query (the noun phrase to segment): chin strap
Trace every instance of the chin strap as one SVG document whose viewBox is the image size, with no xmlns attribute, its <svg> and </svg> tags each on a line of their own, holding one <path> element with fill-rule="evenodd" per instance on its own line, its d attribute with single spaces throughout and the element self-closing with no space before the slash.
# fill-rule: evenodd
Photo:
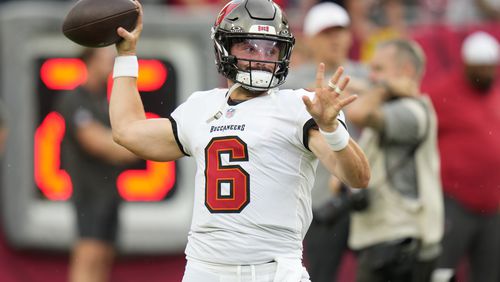
<svg viewBox="0 0 500 282">
<path fill-rule="evenodd" d="M 220 118 L 223 114 L 223 112 L 227 105 L 227 103 L 232 93 L 235 90 L 242 85 L 238 83 L 236 83 L 231 86 L 226 94 L 226 96 L 223 103 L 217 112 L 212 116 L 206 120 L 206 123 L 209 123 Z"/>
</svg>

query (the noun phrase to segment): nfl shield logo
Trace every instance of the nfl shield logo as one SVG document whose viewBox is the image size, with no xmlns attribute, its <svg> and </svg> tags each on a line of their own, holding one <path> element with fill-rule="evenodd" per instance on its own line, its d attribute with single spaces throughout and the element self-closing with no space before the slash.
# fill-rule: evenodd
<svg viewBox="0 0 500 282">
<path fill-rule="evenodd" d="M 234 108 L 229 108 L 226 112 L 226 118 L 232 118 L 234 116 L 235 110 Z"/>
</svg>

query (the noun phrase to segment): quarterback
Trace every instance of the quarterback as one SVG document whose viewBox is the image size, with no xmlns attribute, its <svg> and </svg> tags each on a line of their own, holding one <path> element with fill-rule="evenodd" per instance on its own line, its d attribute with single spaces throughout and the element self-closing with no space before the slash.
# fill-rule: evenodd
<svg viewBox="0 0 500 282">
<path fill-rule="evenodd" d="M 129 32 L 120 27 L 117 32 L 124 40 L 117 44 L 118 56 L 115 61 L 114 80 L 110 103 L 110 117 L 115 141 L 142 158 L 158 161 L 170 161 L 186 156 L 193 157 L 197 165 L 193 217 L 186 250 L 187 263 L 183 282 L 247 281 L 310 281 L 307 272 L 302 265 L 302 240 L 312 220 L 311 192 L 318 160 L 322 162 L 332 173 L 351 187 L 365 188 L 370 178 L 370 170 L 365 156 L 356 143 L 350 138 L 345 126 L 342 108 L 354 101 L 357 96 L 345 96 L 341 94 L 349 81 L 341 67 L 325 84 L 323 63 L 318 66 L 315 92 L 303 90 L 281 90 L 277 88 L 286 80 L 294 39 L 285 16 L 278 5 L 269 0 L 236 0 L 227 4 L 220 12 L 211 31 L 215 52 L 215 60 L 219 73 L 227 78 L 227 88 L 196 92 L 174 110 L 169 118 L 146 119 L 136 84 L 137 70 L 136 45 L 142 29 L 142 8 L 135 31 Z"/>
</svg>

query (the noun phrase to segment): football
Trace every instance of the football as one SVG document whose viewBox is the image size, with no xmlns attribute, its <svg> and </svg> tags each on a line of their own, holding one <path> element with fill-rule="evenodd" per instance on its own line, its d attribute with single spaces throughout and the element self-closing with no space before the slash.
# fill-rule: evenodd
<svg viewBox="0 0 500 282">
<path fill-rule="evenodd" d="M 64 20 L 62 27 L 63 34 L 75 43 L 88 47 L 94 47 L 94 48 L 107 46 L 118 42 L 122 39 L 117 33 L 117 28 L 122 27 L 131 32 L 135 27 L 139 13 L 139 9 L 133 0 L 79 0 L 69 11 Z"/>
</svg>

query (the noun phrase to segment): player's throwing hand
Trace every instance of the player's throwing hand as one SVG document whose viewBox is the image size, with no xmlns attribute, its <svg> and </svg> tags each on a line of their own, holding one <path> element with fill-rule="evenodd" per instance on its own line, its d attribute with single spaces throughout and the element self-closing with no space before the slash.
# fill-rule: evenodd
<svg viewBox="0 0 500 282">
<path fill-rule="evenodd" d="M 342 93 L 349 82 L 349 76 L 342 77 L 343 71 L 344 71 L 343 67 L 339 67 L 325 86 L 324 79 L 325 65 L 320 63 L 317 70 L 316 79 L 315 95 L 312 100 L 307 96 L 303 96 L 302 99 L 308 111 L 320 128 L 326 132 L 334 132 L 338 125 L 337 117 L 342 108 L 356 100 L 357 95 L 350 95 L 346 97 L 342 97 Z"/>
<path fill-rule="evenodd" d="M 137 42 L 139 38 L 143 28 L 143 8 L 139 1 L 135 0 L 135 4 L 139 7 L 139 15 L 137 21 L 136 27 L 133 31 L 129 32 L 125 29 L 123 27 L 119 27 L 117 30 L 118 35 L 124 39 L 120 42 L 116 44 L 117 52 L 119 56 L 136 56 L 136 48 Z"/>
</svg>

